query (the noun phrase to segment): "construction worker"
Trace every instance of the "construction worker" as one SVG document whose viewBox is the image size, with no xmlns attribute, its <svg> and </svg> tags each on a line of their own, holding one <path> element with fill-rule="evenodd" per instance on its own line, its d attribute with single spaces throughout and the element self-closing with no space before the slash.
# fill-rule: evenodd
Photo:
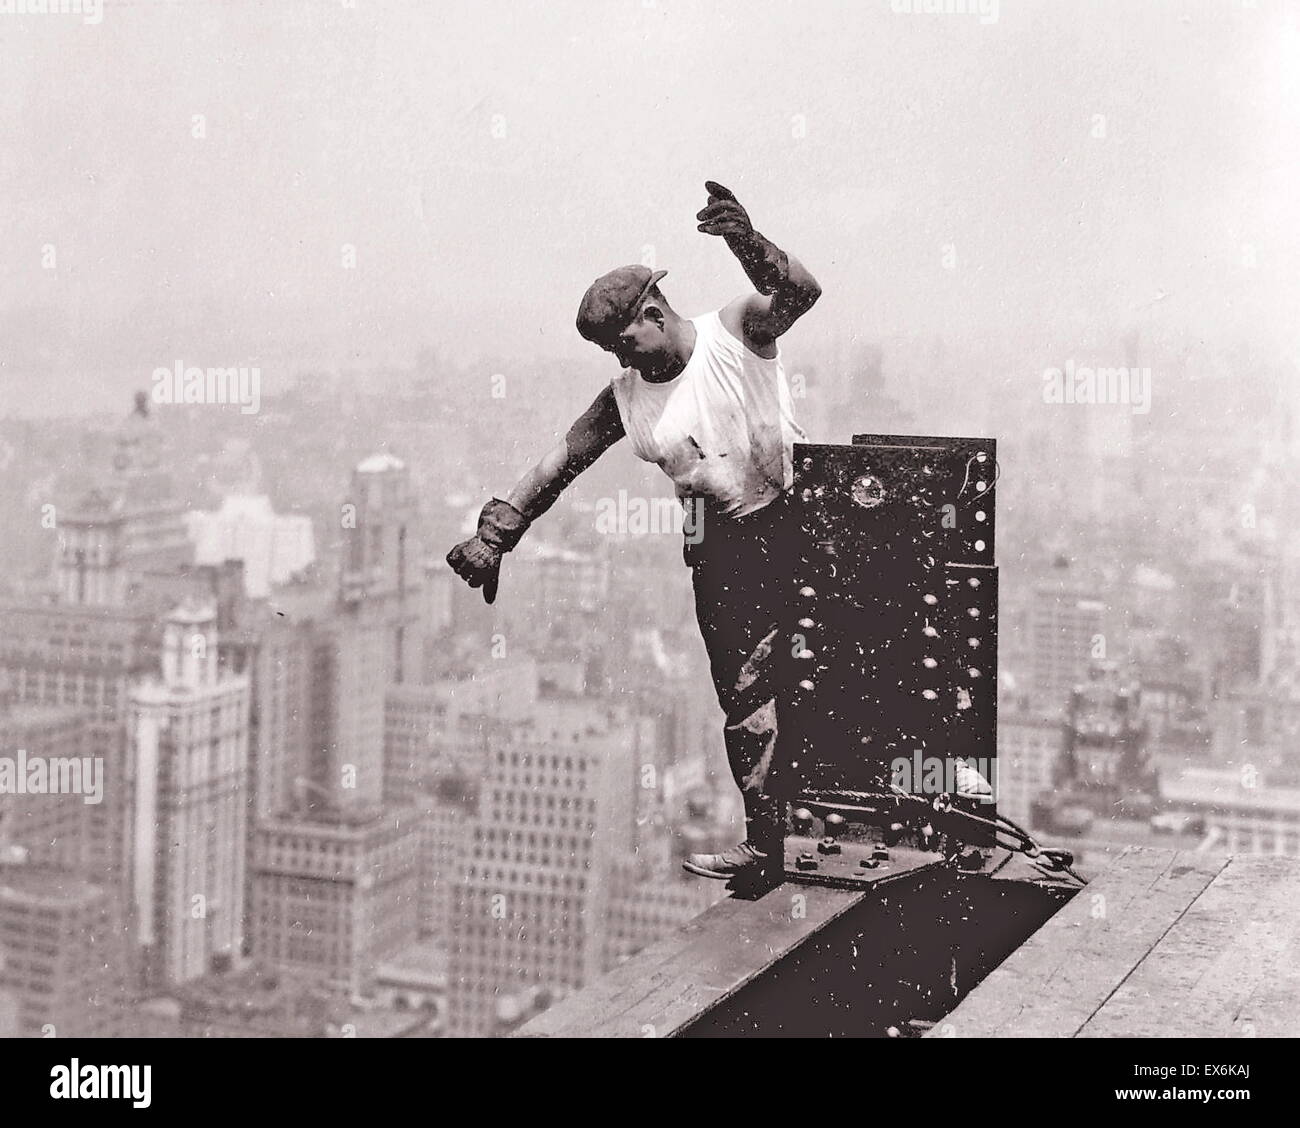
<svg viewBox="0 0 1300 1128">
<path fill-rule="evenodd" d="M 621 369 L 558 443 L 502 498 L 493 498 L 482 508 L 476 535 L 452 549 L 446 560 L 490 604 L 496 597 L 501 559 L 571 481 L 625 434 L 638 458 L 657 463 L 673 480 L 678 498 L 696 513 L 684 545 L 684 559 L 691 568 L 696 610 L 719 703 L 726 714 L 724 736 L 731 771 L 742 794 L 746 818 L 746 840 L 718 854 L 692 854 L 684 867 L 698 876 L 744 880 L 780 877 L 786 806 L 770 785 L 778 730 L 778 705 L 792 643 L 782 633 L 784 604 L 790 579 L 792 445 L 807 438 L 796 422 L 777 341 L 818 300 L 821 288 L 804 266 L 757 232 L 731 190 L 708 180 L 706 206 L 697 214 L 698 231 L 723 238 L 756 288 L 715 311 L 687 319 L 671 308 L 658 284 L 666 273 L 641 266 L 623 266 L 597 279 L 582 298 L 576 322 L 580 334 L 617 358 Z"/>
</svg>

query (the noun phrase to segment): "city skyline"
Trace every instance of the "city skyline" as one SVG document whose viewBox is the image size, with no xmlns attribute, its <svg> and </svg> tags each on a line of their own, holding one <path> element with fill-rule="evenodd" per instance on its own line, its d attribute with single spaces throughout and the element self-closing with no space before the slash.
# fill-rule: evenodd
<svg viewBox="0 0 1300 1128">
<path fill-rule="evenodd" d="M 538 0 L 413 4 L 392 0 L 104 0 L 102 14 L 0 11 L 0 977 L 0 1037 L 478 1039 L 522 1035 L 940 1037 L 950 1014 L 1021 1012 L 1015 976 L 1068 930 L 1062 1003 L 1024 1021 L 1039 1033 L 1079 1012 L 1113 1030 L 1275 1031 L 1283 904 L 1300 876 L 1300 231 L 1300 5 L 1248 0 L 869 0 Z M 1201 971 L 1159 1021 L 1141 1007 L 1182 975 L 1137 966 L 1178 951 Z"/>
</svg>

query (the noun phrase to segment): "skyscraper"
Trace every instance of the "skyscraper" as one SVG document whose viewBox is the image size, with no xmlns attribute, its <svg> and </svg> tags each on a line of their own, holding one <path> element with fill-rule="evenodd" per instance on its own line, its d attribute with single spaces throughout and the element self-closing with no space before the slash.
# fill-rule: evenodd
<svg viewBox="0 0 1300 1128">
<path fill-rule="evenodd" d="M 1026 827 L 1031 823 L 1034 803 L 1054 788 L 1054 774 L 1063 743 L 1063 724 L 1059 716 L 1045 716 L 1014 709 L 1004 709 L 999 715 L 997 736 L 998 748 L 996 790 L 997 812 Z"/>
<path fill-rule="evenodd" d="M 129 602 L 151 573 L 168 573 L 193 560 L 193 549 L 186 531 L 184 505 L 175 498 L 173 479 L 163 457 L 163 435 L 149 412 L 147 393 L 138 393 L 133 411 L 111 435 L 111 465 L 87 468 L 97 473 L 92 488 L 75 494 L 71 504 L 55 512 L 60 543 L 56 575 L 61 603 L 75 606 L 119 606 Z"/>
<path fill-rule="evenodd" d="M 249 681 L 247 675 L 219 669 L 214 607 L 193 605 L 176 609 L 165 622 L 161 677 L 146 679 L 132 691 L 130 728 L 135 776 L 132 817 L 131 883 L 134 937 L 139 949 L 142 983 L 153 988 L 180 984 L 207 973 L 216 958 L 238 959 L 242 945 L 245 848 L 248 812 Z"/>
<path fill-rule="evenodd" d="M 399 683 L 413 679 L 423 660 L 423 646 L 416 630 L 422 599 L 423 564 L 414 533 L 418 512 L 407 465 L 389 454 L 375 454 L 361 461 L 353 471 L 349 494 L 341 509 L 345 542 L 340 577 L 340 605 L 370 620 L 382 620 L 388 636 L 382 663 L 390 681 Z"/>
<path fill-rule="evenodd" d="M 65 869 L 28 863 L 20 858 L 1 856 L 0 865 L 0 999 L 9 996 L 16 1037 L 111 1037 L 117 1035 L 125 967 L 112 890 Z"/>
<path fill-rule="evenodd" d="M 1031 692 L 1035 709 L 1050 713 L 1063 709 L 1075 684 L 1084 679 L 1092 662 L 1108 659 L 1119 640 L 1108 637 L 1107 607 L 1097 591 L 1086 587 L 1072 575 L 1067 561 L 1059 560 L 1051 578 L 1036 586 L 1028 624 Z"/>
<path fill-rule="evenodd" d="M 13 844 L 24 848 L 32 864 L 57 866 L 79 871 L 92 859 L 95 842 L 94 808 L 102 804 L 107 784 L 101 774 L 98 779 L 99 795 L 87 793 L 86 769 L 94 770 L 95 750 L 91 715 L 75 708 L 28 705 L 8 706 L 0 699 L 0 755 L 15 763 L 19 751 L 30 761 L 41 760 L 49 771 L 57 771 L 60 764 L 77 765 L 76 778 L 83 784 L 82 793 L 0 793 L 0 845 Z"/>
<path fill-rule="evenodd" d="M 455 886 L 450 974 L 450 1032 L 457 1036 L 484 1036 L 498 1029 L 497 1002 L 533 987 L 559 992 L 588 982 L 603 972 L 609 946 L 610 907 L 616 892 L 616 869 L 632 852 L 636 751 L 633 727 L 624 711 L 578 698 L 538 700 L 531 717 L 491 744 L 463 881 Z"/>
<path fill-rule="evenodd" d="M 1146 746 L 1146 726 L 1139 709 L 1140 688 L 1112 663 L 1095 664 L 1087 681 L 1075 687 L 1070 696 L 1056 778 L 1061 785 L 1099 811 L 1116 812 L 1124 808 L 1143 809 L 1143 805 L 1150 806 L 1159 793 L 1157 773 Z"/>
<path fill-rule="evenodd" d="M 151 613 L 136 608 L 12 604 L 0 607 L 6 629 L 0 632 L 0 676 L 17 704 L 79 710 L 89 715 L 88 742 L 93 755 L 104 757 L 105 781 L 104 801 L 90 808 L 88 864 L 109 881 L 124 876 L 126 817 L 130 802 L 131 773 L 127 761 L 126 725 L 131 684 L 158 668 L 158 631 Z"/>
<path fill-rule="evenodd" d="M 350 808 L 313 811 L 310 817 L 281 816 L 263 821 L 257 831 L 254 855 L 253 957 L 260 962 L 349 996 L 369 993 L 377 966 L 414 941 L 417 934 L 418 895 L 417 880 L 420 821 L 414 811 Z"/>
</svg>

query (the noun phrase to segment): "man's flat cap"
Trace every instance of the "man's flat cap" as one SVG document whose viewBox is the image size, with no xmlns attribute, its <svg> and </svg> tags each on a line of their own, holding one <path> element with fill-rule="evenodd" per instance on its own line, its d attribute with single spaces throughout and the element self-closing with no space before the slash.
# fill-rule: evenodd
<svg viewBox="0 0 1300 1128">
<path fill-rule="evenodd" d="M 647 266 L 630 265 L 618 268 L 600 277 L 588 288 L 581 302 L 576 322 L 578 330 L 585 339 L 598 343 L 606 343 L 615 338 L 635 317 L 647 293 L 667 272 L 662 270 L 652 272 Z"/>
</svg>

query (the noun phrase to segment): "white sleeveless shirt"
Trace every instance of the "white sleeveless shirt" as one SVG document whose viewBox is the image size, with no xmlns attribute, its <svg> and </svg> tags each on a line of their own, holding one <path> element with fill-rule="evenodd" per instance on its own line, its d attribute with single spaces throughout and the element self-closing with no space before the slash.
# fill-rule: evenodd
<svg viewBox="0 0 1300 1128">
<path fill-rule="evenodd" d="M 697 334 L 692 354 L 684 370 L 669 382 L 646 382 L 635 369 L 626 369 L 610 381 L 625 432 L 637 457 L 658 464 L 674 482 L 678 499 L 703 498 L 709 510 L 736 519 L 764 507 L 793 484 L 792 446 L 807 439 L 794 418 L 790 393 L 780 356 L 767 360 L 756 355 L 724 327 L 716 311 L 691 319 Z"/>
</svg>

